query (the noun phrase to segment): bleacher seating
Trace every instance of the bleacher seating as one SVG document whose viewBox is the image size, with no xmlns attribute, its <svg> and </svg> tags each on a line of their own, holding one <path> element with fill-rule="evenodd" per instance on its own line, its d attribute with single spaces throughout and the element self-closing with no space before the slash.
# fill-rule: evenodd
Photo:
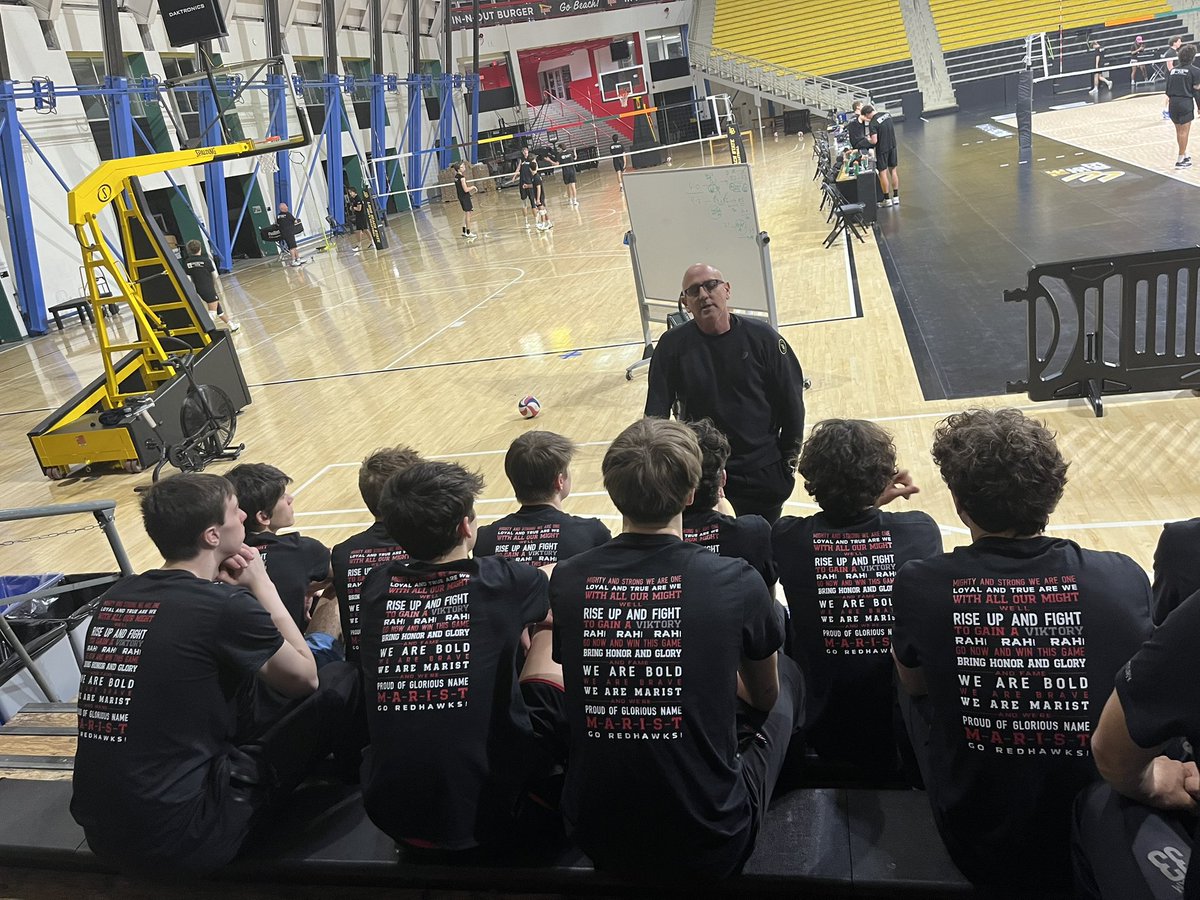
<svg viewBox="0 0 1200 900">
<path fill-rule="evenodd" d="M 744 874 L 720 884 L 657 884 L 594 872 L 586 858 L 575 849 L 561 850 L 540 865 L 528 860 L 511 866 L 451 865 L 406 859 L 365 815 L 357 788 L 312 782 L 294 796 L 267 835 L 234 864 L 214 877 L 236 890 L 233 884 L 336 884 L 339 896 L 377 896 L 380 887 L 486 891 L 493 896 L 540 894 L 630 896 L 690 894 L 731 896 L 884 897 L 978 896 L 951 863 L 936 834 L 926 796 L 920 791 L 825 788 L 792 791 L 774 801 Z M 7 814 L 0 819 L 0 866 L 45 869 L 47 886 L 65 871 L 101 873 L 108 871 L 92 854 L 69 812 L 70 782 L 0 779 L 0 802 Z M 170 895 L 170 885 L 123 878 L 122 896 L 133 898 Z"/>
<path fill-rule="evenodd" d="M 1156 16 L 1171 15 L 1171 6 L 1164 0 L 1110 0 L 1100 3 L 1089 0 L 931 0 L 931 6 L 943 50 L 948 53 L 958 50 L 1022 38 L 1031 34 L 1068 31 L 1110 23 L 1148 22 Z"/>
<path fill-rule="evenodd" d="M 880 65 L 909 59 L 911 54 L 897 0 L 865 0 L 850 7 L 835 0 L 814 0 L 802 4 L 789 0 L 717 0 L 712 44 L 722 49 L 744 54 L 815 75 L 828 75 L 858 68 L 860 64 Z"/>
</svg>

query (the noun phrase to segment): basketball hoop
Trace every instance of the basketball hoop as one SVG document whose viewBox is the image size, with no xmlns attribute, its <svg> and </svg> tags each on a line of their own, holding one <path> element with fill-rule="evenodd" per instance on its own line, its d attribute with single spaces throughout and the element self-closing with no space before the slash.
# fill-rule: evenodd
<svg viewBox="0 0 1200 900">
<path fill-rule="evenodd" d="M 626 108 L 628 107 L 631 91 L 629 87 L 625 85 L 618 86 L 618 99 L 622 108 Z"/>
</svg>

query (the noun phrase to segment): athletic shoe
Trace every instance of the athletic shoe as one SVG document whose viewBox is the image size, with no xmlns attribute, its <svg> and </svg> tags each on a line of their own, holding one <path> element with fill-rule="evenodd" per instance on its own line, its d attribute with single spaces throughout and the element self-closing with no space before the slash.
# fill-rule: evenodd
<svg viewBox="0 0 1200 900">
<path fill-rule="evenodd" d="M 1178 161 L 1174 164 L 1176 169 L 1181 169 L 1190 168 L 1192 165 L 1191 161 L 1185 158 L 1184 160 Z"/>
<path fill-rule="evenodd" d="M 892 206 L 899 206 L 900 204 L 900 200 L 898 196 L 897 197 L 893 197 L 891 201 Z"/>
<path fill-rule="evenodd" d="M 1164 109 L 1162 112 L 1162 119 L 1166 121 L 1170 121 L 1170 116 L 1169 111 Z"/>
<path fill-rule="evenodd" d="M 356 253 L 359 252 L 361 248 L 358 246 L 353 246 L 352 251 Z"/>
<path fill-rule="evenodd" d="M 236 322 L 230 322 L 227 324 L 227 328 L 230 333 L 235 333 L 240 330 L 240 324 Z"/>
<path fill-rule="evenodd" d="M 1098 88 L 1094 88 L 1088 91 L 1088 95 L 1093 97 L 1098 96 Z"/>
<path fill-rule="evenodd" d="M 551 221 L 547 221 L 545 224 L 545 229 L 548 230 L 553 228 L 555 224 Z"/>
<path fill-rule="evenodd" d="M 536 229 L 540 231 L 544 231 L 546 226 L 542 223 L 537 223 L 535 227 L 536 227 Z"/>
</svg>

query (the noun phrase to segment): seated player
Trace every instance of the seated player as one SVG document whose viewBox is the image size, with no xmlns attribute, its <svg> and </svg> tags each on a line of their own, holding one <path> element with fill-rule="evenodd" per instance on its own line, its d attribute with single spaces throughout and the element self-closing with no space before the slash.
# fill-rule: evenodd
<svg viewBox="0 0 1200 900">
<path fill-rule="evenodd" d="M 243 516 L 229 481 L 215 475 L 181 474 L 153 484 L 141 498 L 142 516 L 147 533 L 165 559 L 162 568 L 123 578 L 103 596 L 88 634 L 79 697 L 79 740 L 75 758 L 72 815 L 85 831 L 91 850 L 105 863 L 123 870 L 168 875 L 210 871 L 233 859 L 273 802 L 285 796 L 332 747 L 357 686 L 350 667 L 328 665 L 319 678 L 313 657 L 272 582 L 260 555 L 244 544 Z M 294 701 L 278 719 L 265 718 L 253 703 L 257 680 Z"/>
<path fill-rule="evenodd" d="M 331 555 L 333 585 L 338 601 L 346 660 L 358 665 L 360 626 L 360 591 L 365 578 L 375 566 L 408 559 L 408 555 L 389 534 L 381 519 L 380 500 L 386 483 L 392 475 L 422 461 L 417 452 L 407 447 L 395 447 L 376 450 L 361 463 L 358 476 L 359 491 L 374 521 L 370 527 L 334 546 Z"/>
<path fill-rule="evenodd" d="M 1168 615 L 1192 594 L 1200 590 L 1200 517 L 1188 520 L 1166 523 L 1161 534 L 1154 554 L 1153 607 L 1153 620 L 1155 625 L 1161 625 Z"/>
<path fill-rule="evenodd" d="M 234 486 L 240 507 L 246 515 L 246 543 L 258 550 L 285 606 L 302 632 L 308 631 L 316 597 L 331 584 L 330 550 L 319 541 L 294 531 L 282 536 L 278 531 L 295 525 L 293 497 L 286 488 L 292 479 L 276 467 L 258 463 L 243 463 L 232 468 L 226 476 Z M 314 632 L 307 635 L 307 641 L 320 665 L 345 658 L 335 634 Z"/>
<path fill-rule="evenodd" d="M 950 416 L 936 427 L 932 453 L 973 542 L 936 558 L 910 561 L 897 574 L 893 594 L 895 622 L 891 644 L 901 685 L 910 695 L 927 697 L 927 719 L 909 714 L 907 723 L 942 839 L 959 869 L 970 881 L 1011 891 L 1064 889 L 1069 883 L 1069 839 L 1072 801 L 1098 775 L 1088 746 L 1113 674 L 1136 652 L 1151 631 L 1149 582 L 1140 567 L 1125 555 L 1084 549 L 1070 540 L 1045 536 L 1043 532 L 1065 488 L 1067 468 L 1050 430 L 1014 409 L 974 410 Z"/>
<path fill-rule="evenodd" d="M 771 525 L 759 515 L 737 517 L 717 511 L 726 479 L 725 466 L 731 451 L 727 438 L 708 418 L 687 424 L 695 434 L 702 453 L 702 473 L 693 501 L 683 512 L 683 538 L 685 542 L 697 544 L 721 556 L 745 559 L 761 576 L 769 588 L 773 588 L 777 579 L 776 570 L 771 551 Z"/>
<path fill-rule="evenodd" d="M 562 503 L 571 491 L 570 465 L 576 446 L 566 437 L 547 431 L 530 431 L 513 440 L 505 457 L 505 473 L 512 485 L 516 498 L 522 505 L 519 510 L 479 529 L 474 551 L 475 556 L 496 555 L 539 566 L 557 562 L 604 543 L 612 537 L 609 530 L 599 519 L 578 517 L 563 512 Z"/>
<path fill-rule="evenodd" d="M 826 760 L 856 763 L 874 775 L 894 776 L 899 760 L 894 711 L 896 707 L 890 646 L 892 623 L 892 585 L 897 571 L 908 561 L 942 554 L 941 530 L 930 516 L 920 511 L 886 512 L 880 506 L 918 492 L 908 475 L 897 468 L 895 447 L 889 434 L 871 421 L 830 419 L 816 425 L 802 450 L 798 467 L 806 489 L 822 510 L 808 517 L 783 517 L 773 528 L 773 546 L 792 619 L 792 654 L 805 674 L 810 696 L 805 734 L 809 744 Z"/>
<path fill-rule="evenodd" d="M 803 681 L 794 663 L 776 652 L 785 639 L 782 608 L 773 600 L 761 577 L 743 560 L 722 557 L 682 540 L 682 515 L 702 477 L 700 449 L 693 432 L 680 422 L 647 417 L 626 428 L 609 447 L 602 464 L 605 487 L 624 518 L 623 533 L 608 543 L 557 565 L 551 583 L 554 654 L 563 665 L 571 756 L 563 792 L 563 811 L 570 832 L 598 868 L 666 877 L 721 878 L 740 871 L 751 852 L 796 724 L 803 720 Z"/>
<path fill-rule="evenodd" d="M 542 570 L 496 556 L 469 558 L 476 534 L 474 503 L 484 484 L 478 475 L 450 463 L 422 461 L 390 477 L 381 499 L 382 519 L 392 538 L 409 551 L 413 559 L 379 565 L 362 586 L 360 661 L 367 693 L 370 740 L 363 767 L 363 798 L 368 815 L 379 828 L 406 847 L 450 852 L 497 849 L 521 842 L 526 814 L 535 810 L 528 798 L 530 785 L 549 774 L 554 760 L 534 726 L 552 717 L 542 711 L 542 696 L 557 706 L 562 687 L 546 685 L 553 673 L 539 667 L 529 684 L 518 683 L 521 637 L 527 625 L 545 621 L 549 612 L 547 582 Z"/>
<path fill-rule="evenodd" d="M 1193 596 L 1176 609 L 1116 676 L 1114 692 L 1109 696 L 1091 743 L 1098 769 L 1108 783 L 1087 789 L 1076 804 L 1076 896 L 1091 898 L 1123 898 L 1196 897 L 1200 891 L 1200 874 L 1190 864 L 1200 798 L 1200 775 L 1194 761 L 1179 761 L 1172 745 L 1182 736 L 1194 747 L 1200 746 L 1200 660 L 1195 647 L 1200 628 L 1200 597 Z"/>
</svg>

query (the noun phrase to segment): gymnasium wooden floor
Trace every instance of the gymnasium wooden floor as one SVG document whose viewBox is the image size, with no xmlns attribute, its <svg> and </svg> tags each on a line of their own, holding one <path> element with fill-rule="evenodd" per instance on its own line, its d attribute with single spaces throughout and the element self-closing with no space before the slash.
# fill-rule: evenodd
<svg viewBox="0 0 1200 900">
<path fill-rule="evenodd" d="M 298 528 L 332 545 L 369 522 L 356 488 L 356 465 L 378 446 L 407 443 L 429 457 L 458 460 L 484 473 L 488 485 L 478 512 L 485 521 L 515 508 L 501 465 L 511 439 L 529 428 L 551 429 L 580 443 L 568 512 L 604 517 L 615 532 L 620 519 L 602 491 L 599 466 L 607 442 L 642 412 L 645 374 L 626 382 L 624 367 L 641 355 L 640 331 L 627 249 L 621 244 L 627 218 L 611 167 L 581 174 L 578 210 L 565 206 L 557 180 L 547 195 L 557 227 L 547 234 L 524 230 L 516 192 L 486 193 L 477 204 L 479 241 L 463 244 L 457 204 L 435 204 L 392 220 L 390 250 L 351 253 L 348 238 L 337 253 L 316 253 L 305 267 L 285 270 L 276 261 L 251 263 L 223 280 L 224 297 L 243 328 L 235 339 L 255 398 L 240 420 L 237 437 L 248 445 L 243 460 L 274 463 L 294 477 Z M 830 417 L 868 417 L 893 430 L 902 460 L 923 488 L 911 504 L 929 511 L 944 528 L 947 546 L 965 542 L 966 534 L 928 456 L 930 433 L 939 418 L 969 403 L 924 401 L 878 253 L 872 242 L 854 247 L 864 315 L 854 318 L 844 250 L 820 247 L 827 229 L 812 174 L 811 146 L 789 137 L 760 148 L 754 178 L 762 228 L 769 232 L 782 328 L 814 383 L 806 398 L 809 424 Z M 1191 396 L 1155 395 L 1110 400 L 1106 419 L 1096 420 L 1083 402 L 1035 405 L 1016 397 L 979 398 L 978 405 L 1019 405 L 1047 420 L 1072 463 L 1069 486 L 1052 530 L 1095 547 L 1125 551 L 1148 568 L 1162 522 L 1200 513 L 1195 475 L 1197 433 Z M 41 475 L 25 435 L 28 429 L 101 371 L 94 334 L 80 325 L 0 350 L 0 507 L 23 507 L 105 497 L 119 502 L 118 524 L 137 568 L 151 567 L 158 559 L 141 529 L 134 490 L 150 476 L 105 474 L 51 482 Z M 25 523 L 0 530 L 0 573 L 111 569 L 107 544 L 96 530 L 25 543 L 13 541 L 91 523 L 88 517 Z M 516 401 L 529 392 L 541 399 L 543 413 L 531 423 L 518 417 Z M 799 485 L 786 511 L 801 514 L 815 508 Z M 675 164 L 698 164 L 697 154 L 676 153 Z"/>
</svg>

